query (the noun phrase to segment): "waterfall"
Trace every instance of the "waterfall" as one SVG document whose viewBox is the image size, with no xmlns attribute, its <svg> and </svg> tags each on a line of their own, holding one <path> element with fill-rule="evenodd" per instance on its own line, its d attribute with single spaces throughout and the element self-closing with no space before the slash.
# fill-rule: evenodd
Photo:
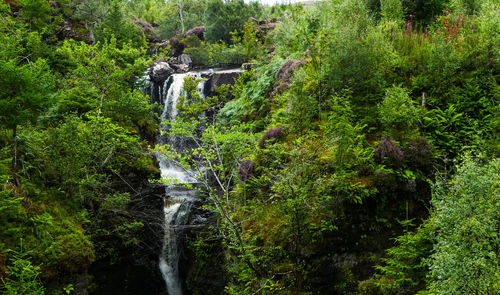
<svg viewBox="0 0 500 295">
<path fill-rule="evenodd" d="M 196 200 L 197 190 L 186 189 L 181 185 L 171 185 L 166 187 L 164 198 L 164 232 L 163 245 L 159 259 L 159 268 L 166 284 L 168 295 L 182 295 L 182 285 L 179 273 L 180 241 L 185 227 L 190 217 L 191 208 Z M 210 69 L 205 71 L 177 74 L 173 74 L 162 82 L 158 82 L 158 78 L 154 79 L 148 74 L 137 80 L 137 87 L 150 96 L 152 103 L 160 103 L 163 107 L 160 112 L 161 118 L 171 121 L 175 121 L 178 114 L 177 105 L 180 97 L 183 93 L 184 79 L 189 76 L 196 77 L 208 77 L 209 82 L 203 81 L 198 84 L 198 92 L 203 98 L 206 93 L 214 93 L 215 87 L 225 84 L 233 84 L 241 69 L 219 70 Z M 185 171 L 170 159 L 157 155 L 162 178 L 171 179 L 176 179 L 179 184 L 186 183 L 197 184 L 194 171 Z M 169 125 L 162 125 L 160 134 L 157 141 L 158 145 L 168 145 L 181 153 L 192 146 L 192 142 L 180 136 L 167 136 Z M 207 221 L 200 217 L 202 222 Z"/>
<path fill-rule="evenodd" d="M 179 241 L 179 237 L 182 233 L 182 228 L 187 222 L 191 205 L 195 199 L 196 195 L 196 191 L 186 189 L 181 186 L 170 186 L 166 188 L 166 193 L 164 199 L 164 225 L 165 231 L 162 251 L 160 255 L 159 263 L 159 267 L 166 284 L 167 290 L 169 295 L 182 295 L 182 285 L 179 276 L 179 260 L 180 250 L 178 246 Z M 160 100 L 163 104 L 163 110 L 160 118 L 174 121 L 179 113 L 176 106 L 183 91 L 184 79 L 188 76 L 200 77 L 200 73 L 188 73 L 186 74 L 174 74 L 167 79 L 161 88 Z M 196 183 L 193 172 L 185 171 L 173 161 L 164 157 L 158 157 L 162 178 L 171 179 L 176 179 L 180 184 L 185 183 Z M 188 147 L 188 143 L 181 136 L 169 136 L 160 134 L 158 141 L 160 145 L 168 144 L 180 153 Z M 198 90 L 203 96 L 204 81 L 198 85 Z M 168 126 L 162 125 L 161 131 L 168 131 Z"/>
</svg>

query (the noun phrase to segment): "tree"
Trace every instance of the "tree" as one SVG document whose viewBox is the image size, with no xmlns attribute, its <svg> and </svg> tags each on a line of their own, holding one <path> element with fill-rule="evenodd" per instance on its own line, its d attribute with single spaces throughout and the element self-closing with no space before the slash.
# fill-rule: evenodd
<svg viewBox="0 0 500 295">
<path fill-rule="evenodd" d="M 53 86 L 53 80 L 49 68 L 44 60 L 40 60 L 27 64 L 20 64 L 21 59 L 9 59 L 11 60 L 0 59 L 0 117 L 2 126 L 11 129 L 13 134 L 13 157 L 12 166 L 15 171 L 18 159 L 17 148 L 17 129 L 19 125 L 28 122 L 33 122 L 43 110 L 47 108 L 51 103 L 51 99 L 50 92 Z"/>
<path fill-rule="evenodd" d="M 451 182 L 440 180 L 434 185 L 432 201 L 435 211 L 430 219 L 431 234 L 435 239 L 433 253 L 430 257 L 429 290 L 438 294 L 495 294 L 500 288 L 500 240 L 499 236 L 500 220 L 500 159 L 488 159 L 486 163 L 482 163 L 468 155 L 463 160 Z"/>
<path fill-rule="evenodd" d="M 47 63 L 44 59 L 40 58 L 36 51 L 41 43 L 41 35 L 36 32 L 28 32 L 25 26 L 21 23 L 14 21 L 10 15 L 10 9 L 2 4 L 0 7 L 3 19 L 0 25 L 0 31 L 6 33 L 0 35 L 0 85 L 0 127 L 11 129 L 13 134 L 13 153 L 12 166 L 14 171 L 16 169 L 18 157 L 17 150 L 17 127 L 21 124 L 35 121 L 39 114 L 52 103 L 52 97 L 50 94 L 54 86 L 54 80 Z"/>
<path fill-rule="evenodd" d="M 420 110 L 411 99 L 407 90 L 399 86 L 394 86 L 387 89 L 385 96 L 381 104 L 378 105 L 378 112 L 381 123 L 389 130 L 404 131 L 408 132 L 410 130 L 415 127 L 422 117 Z"/>
<path fill-rule="evenodd" d="M 91 111 L 98 117 L 103 116 L 109 117 L 123 126 L 134 128 L 139 131 L 143 130 L 147 134 L 153 132 L 155 124 L 150 116 L 152 107 L 144 94 L 134 89 L 133 81 L 142 74 L 151 61 L 143 55 L 145 51 L 133 47 L 130 43 L 123 44 L 122 49 L 118 46 L 116 37 L 95 45 L 89 45 L 82 42 L 66 41 L 58 51 L 61 56 L 67 60 L 70 65 L 70 71 L 65 88 L 59 93 L 60 99 L 60 110 L 63 114 L 77 111 L 80 114 Z"/>
<path fill-rule="evenodd" d="M 41 272 L 39 266 L 33 265 L 25 253 L 17 253 L 15 252 L 13 256 L 12 262 L 8 269 L 7 273 L 10 278 L 6 281 L 1 280 L 6 284 L 4 286 L 5 290 L 3 294 L 8 295 L 15 295 L 19 294 L 32 295 L 41 295 L 45 294 L 45 289 L 39 277 Z"/>
<path fill-rule="evenodd" d="M 251 17 L 259 18 L 262 12 L 262 8 L 255 2 L 246 5 L 243 0 L 231 0 L 227 1 L 217 0 L 209 0 L 206 13 L 206 24 L 207 28 L 206 33 L 206 37 L 207 41 L 215 43 L 216 41 L 222 40 L 227 43 L 231 43 L 231 38 L 230 33 L 236 30 L 241 30 L 246 21 Z"/>
<path fill-rule="evenodd" d="M 84 22 L 85 27 L 89 32 L 92 43 L 99 42 L 109 41 L 113 38 L 117 39 L 119 44 L 133 41 L 140 45 L 143 43 L 142 37 L 138 29 L 131 19 L 125 15 L 125 6 L 128 2 L 119 0 L 103 1 L 91 0 L 85 0 L 80 3 L 77 8 L 73 17 Z"/>
</svg>

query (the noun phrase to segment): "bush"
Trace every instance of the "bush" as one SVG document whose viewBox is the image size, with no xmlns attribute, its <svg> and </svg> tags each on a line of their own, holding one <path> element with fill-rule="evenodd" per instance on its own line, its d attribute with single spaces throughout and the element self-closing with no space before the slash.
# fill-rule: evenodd
<svg viewBox="0 0 500 295">
<path fill-rule="evenodd" d="M 14 253 L 8 268 L 7 274 L 9 275 L 8 280 L 4 281 L 3 289 L 5 295 L 17 295 L 21 294 L 26 295 L 41 295 L 45 294 L 45 289 L 39 278 L 40 272 L 40 267 L 33 265 L 24 253 Z"/>
<path fill-rule="evenodd" d="M 285 127 L 280 126 L 279 127 L 273 128 L 271 128 L 267 130 L 259 141 L 259 147 L 261 148 L 265 148 L 266 146 L 267 141 L 271 140 L 272 139 L 277 139 L 283 134 L 284 128 Z"/>
<path fill-rule="evenodd" d="M 375 148 L 375 158 L 377 162 L 385 165 L 392 168 L 400 168 L 404 163 L 405 158 L 403 150 L 397 146 L 395 142 L 391 138 L 387 136 L 383 136 L 377 148 Z"/>
<path fill-rule="evenodd" d="M 238 170 L 240 178 L 242 181 L 246 181 L 252 177 L 253 177 L 253 173 L 254 167 L 255 162 L 249 159 L 248 159 L 241 163 Z"/>
<path fill-rule="evenodd" d="M 419 109 L 411 99 L 407 90 L 399 86 L 394 86 L 386 90 L 386 94 L 382 103 L 378 105 L 378 110 L 380 121 L 386 128 L 400 130 L 400 131 L 407 130 L 416 126 L 416 123 L 420 121 L 421 113 Z"/>
<path fill-rule="evenodd" d="M 412 141 L 410 141 L 404 150 L 404 155 L 405 153 L 407 163 L 412 166 L 423 171 L 427 171 L 432 163 L 433 157 L 432 145 L 426 139 L 422 137 Z"/>
<path fill-rule="evenodd" d="M 433 252 L 430 258 L 430 280 L 429 289 L 436 294 L 496 294 L 500 287 L 500 262 L 498 250 L 500 246 L 500 241 L 498 229 L 500 225 L 500 159 L 488 159 L 488 163 L 482 164 L 470 156 L 466 156 L 463 162 L 458 168 L 457 173 L 449 183 L 439 180 L 433 188 L 433 195 L 432 202 L 436 211 L 430 219 L 430 225 L 436 240 Z"/>
</svg>

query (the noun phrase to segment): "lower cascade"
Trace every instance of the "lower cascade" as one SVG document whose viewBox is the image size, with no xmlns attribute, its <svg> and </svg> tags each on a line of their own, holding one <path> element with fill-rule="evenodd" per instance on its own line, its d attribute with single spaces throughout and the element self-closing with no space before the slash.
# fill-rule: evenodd
<svg viewBox="0 0 500 295">
<path fill-rule="evenodd" d="M 179 238 L 188 219 L 191 206 L 196 197 L 196 190 L 183 189 L 182 185 L 171 185 L 166 188 L 166 193 L 164 199 L 164 237 L 163 246 L 159 261 L 159 267 L 166 284 L 167 290 L 169 295 L 182 295 L 182 285 L 179 276 L 179 257 L 180 253 L 179 242 Z M 160 118 L 172 121 L 176 119 L 178 111 L 176 107 L 179 98 L 182 94 L 183 90 L 184 80 L 187 76 L 193 76 L 197 77 L 201 73 L 188 73 L 184 74 L 174 74 L 165 81 L 160 94 L 160 100 L 163 104 L 163 110 Z M 191 183 L 195 185 L 196 181 L 191 172 L 185 171 L 170 159 L 163 157 L 158 157 L 162 179 L 174 179 L 180 184 Z M 181 152 L 187 148 L 189 144 L 182 138 L 178 136 L 169 136 L 160 134 L 158 142 L 161 145 L 169 145 L 177 151 Z M 200 82 L 199 90 L 201 95 L 204 82 Z M 168 127 L 162 124 L 161 131 L 167 131 Z"/>
</svg>

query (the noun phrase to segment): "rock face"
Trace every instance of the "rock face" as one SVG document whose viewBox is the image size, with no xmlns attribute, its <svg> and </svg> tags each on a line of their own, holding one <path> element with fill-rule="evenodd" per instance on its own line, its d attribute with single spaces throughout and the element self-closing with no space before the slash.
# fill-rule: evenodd
<svg viewBox="0 0 500 295">
<path fill-rule="evenodd" d="M 157 61 L 152 67 L 149 73 L 150 79 L 156 83 L 161 83 L 166 80 L 169 76 L 173 74 L 175 71 L 169 64 L 169 63 L 162 61 Z"/>
<path fill-rule="evenodd" d="M 181 256 L 180 263 L 181 278 L 184 283 L 183 288 L 186 294 L 214 294 L 212 295 L 224 294 L 224 288 L 227 284 L 228 277 L 225 269 L 225 259 L 224 248 L 221 240 L 216 238 L 217 234 L 215 230 L 217 222 L 215 214 L 207 210 L 199 209 L 203 205 L 200 201 L 190 216 L 189 223 L 184 232 L 185 238 L 182 242 L 182 246 L 183 252 Z M 205 242 L 198 246 L 192 243 L 197 241 L 202 238 Z"/>
<path fill-rule="evenodd" d="M 193 61 L 192 60 L 187 54 L 181 54 L 178 58 L 178 62 L 179 60 L 181 64 L 185 64 L 189 66 L 191 65 Z"/>
<path fill-rule="evenodd" d="M 192 59 L 186 54 L 181 54 L 180 56 L 172 58 L 169 60 L 169 64 L 175 71 L 176 72 L 185 72 L 189 71 L 192 64 Z"/>
<path fill-rule="evenodd" d="M 147 176 L 139 175 L 128 175 L 127 179 L 142 179 L 142 182 L 131 182 L 137 193 L 132 199 L 127 209 L 127 214 L 145 225 L 135 234 L 139 244 L 119 248 L 115 254 L 110 257 L 96 261 L 88 271 L 92 278 L 91 283 L 97 286 L 89 293 L 94 294 L 110 295 L 135 294 L 142 295 L 159 294 L 165 291 L 165 284 L 161 276 L 158 265 L 158 256 L 162 247 L 163 229 L 163 196 L 166 190 L 160 185 L 152 185 L 147 182 Z"/>
<path fill-rule="evenodd" d="M 184 44 L 180 42 L 180 37 L 178 36 L 174 36 L 168 40 L 168 45 L 170 46 L 171 52 L 174 57 L 177 57 L 181 55 L 182 54 L 185 47 L 185 45 Z"/>
<path fill-rule="evenodd" d="M 205 85 L 205 95 L 210 96 L 215 95 L 217 87 L 224 85 L 234 85 L 240 74 L 242 70 L 239 68 L 233 69 L 217 71 L 209 73 L 201 76 L 208 79 Z"/>
</svg>

